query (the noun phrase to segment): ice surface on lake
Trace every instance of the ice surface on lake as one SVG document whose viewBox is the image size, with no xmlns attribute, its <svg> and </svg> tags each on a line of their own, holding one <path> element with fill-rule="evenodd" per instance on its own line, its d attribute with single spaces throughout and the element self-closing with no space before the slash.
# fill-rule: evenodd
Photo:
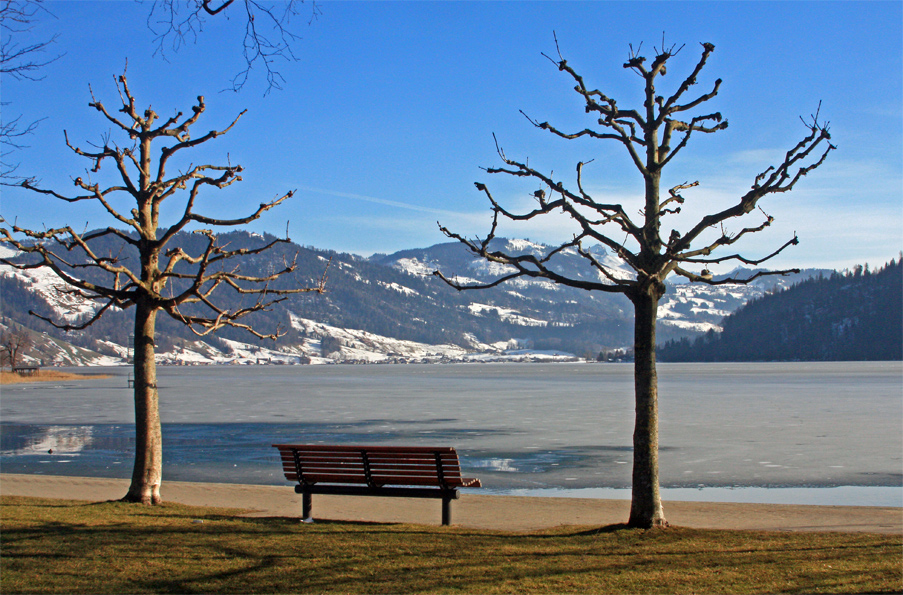
<svg viewBox="0 0 903 595">
<path fill-rule="evenodd" d="M 623 488 L 630 486 L 633 420 L 633 378 L 630 364 L 555 364 L 493 364 L 329 366 L 245 366 L 159 367 L 158 374 L 164 430 L 165 477 L 171 480 L 284 484 L 273 442 L 297 442 L 449 445 L 458 447 L 466 473 L 480 477 L 489 490 Z M 660 364 L 660 476 L 663 487 L 688 489 L 847 486 L 901 486 L 903 471 L 903 365 L 899 362 L 871 363 Z M 129 477 L 134 437 L 133 408 L 126 380 L 128 368 L 113 368 L 113 378 L 3 386 L 0 406 L 2 471 Z"/>
</svg>

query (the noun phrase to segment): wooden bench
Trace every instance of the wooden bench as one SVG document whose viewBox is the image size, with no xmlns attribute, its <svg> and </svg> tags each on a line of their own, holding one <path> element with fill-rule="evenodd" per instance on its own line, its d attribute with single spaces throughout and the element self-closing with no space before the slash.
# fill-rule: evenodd
<svg viewBox="0 0 903 595">
<path fill-rule="evenodd" d="M 479 478 L 462 478 L 458 456 L 453 447 L 357 446 L 278 444 L 273 446 L 279 449 L 286 479 L 298 482 L 294 490 L 303 496 L 303 519 L 310 520 L 313 494 L 354 495 L 442 499 L 442 525 L 451 525 L 451 500 L 458 499 L 458 488 L 481 487 Z"/>
<path fill-rule="evenodd" d="M 27 376 L 36 375 L 41 367 L 38 366 L 16 366 L 12 367 L 12 371 L 17 374 L 21 376 Z"/>
</svg>

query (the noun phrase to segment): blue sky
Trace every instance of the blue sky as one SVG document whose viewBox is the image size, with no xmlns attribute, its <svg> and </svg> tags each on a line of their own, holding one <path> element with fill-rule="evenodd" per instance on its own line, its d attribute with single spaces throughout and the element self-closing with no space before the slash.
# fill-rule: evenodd
<svg viewBox="0 0 903 595">
<path fill-rule="evenodd" d="M 762 170 L 778 161 L 806 132 L 799 119 L 820 107 L 839 149 L 791 193 L 767 198 L 760 205 L 777 220 L 771 228 L 735 246 L 747 257 L 762 257 L 798 233 L 801 243 L 771 262 L 771 267 L 849 267 L 858 263 L 883 264 L 903 249 L 903 2 L 878 2 L 321 2 L 322 15 L 312 24 L 298 27 L 304 37 L 293 48 L 300 61 L 283 63 L 284 90 L 264 94 L 263 72 L 255 71 L 241 93 L 221 92 L 241 67 L 239 19 L 209 21 L 196 43 L 155 58 L 146 2 L 47 2 L 56 18 L 45 18 L 31 31 L 37 40 L 59 32 L 56 50 L 65 55 L 44 69 L 45 79 L 36 83 L 2 79 L 3 118 L 45 119 L 16 156 L 20 174 L 37 176 L 44 186 L 66 191 L 87 166 L 63 142 L 63 128 L 76 145 L 98 143 L 110 126 L 89 106 L 89 83 L 96 97 L 112 108 L 119 101 L 113 81 L 128 60 L 128 79 L 138 102 L 164 115 L 189 110 L 197 95 L 204 95 L 209 109 L 195 130 L 223 129 L 243 108 L 249 110 L 233 131 L 209 144 L 191 160 L 222 164 L 228 158 L 245 166 L 244 181 L 226 190 L 206 193 L 199 210 L 214 217 L 244 215 L 261 202 L 295 188 L 296 196 L 254 224 L 253 229 L 283 235 L 287 224 L 295 243 L 367 255 L 446 242 L 435 222 L 469 236 L 486 234 L 490 220 L 488 204 L 472 183 L 482 181 L 508 206 L 528 205 L 535 183 L 487 174 L 479 168 L 500 165 L 491 134 L 495 133 L 507 154 L 572 183 L 576 162 L 596 159 L 584 172 L 587 189 L 601 200 L 622 202 L 632 214 L 641 208 L 642 181 L 619 143 L 563 141 L 531 126 L 518 110 L 566 129 L 580 129 L 588 123 L 571 81 L 540 53 L 555 55 L 554 30 L 565 58 L 595 87 L 618 99 L 620 107 L 640 105 L 641 79 L 622 67 L 631 43 L 651 58 L 660 42 L 686 44 L 657 88 L 672 92 L 699 59 L 701 41 L 717 46 L 695 90 L 707 92 L 717 77 L 725 81 L 704 112 L 720 111 L 731 123 L 724 133 L 696 136 L 665 173 L 663 187 L 697 179 L 701 186 L 686 193 L 685 213 L 664 222 L 664 229 L 688 230 L 703 215 L 735 203 Z M 4 187 L 0 215 L 28 226 L 100 227 L 112 223 L 98 207 L 70 204 Z M 550 242 L 569 238 L 572 232 L 562 219 L 503 229 L 506 235 Z M 752 216 L 731 223 L 731 231 L 760 222 Z M 170 198 L 171 214 L 183 206 Z"/>
</svg>

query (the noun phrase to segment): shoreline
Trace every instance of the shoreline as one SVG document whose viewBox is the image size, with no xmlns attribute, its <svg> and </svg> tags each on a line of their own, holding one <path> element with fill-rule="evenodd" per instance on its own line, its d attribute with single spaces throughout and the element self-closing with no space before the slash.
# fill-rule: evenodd
<svg viewBox="0 0 903 595">
<path fill-rule="evenodd" d="M 666 500 L 664 504 L 666 516 L 672 525 L 704 529 L 873 533 L 903 535 L 903 509 L 893 507 L 808 505 L 673 501 Z M 462 491 L 460 499 L 452 503 L 452 522 L 458 526 L 507 531 L 531 531 L 565 525 L 590 526 L 611 525 L 625 522 L 629 514 L 630 500 L 593 498 L 541 497 L 480 494 L 476 491 Z M 244 509 L 248 516 L 299 518 L 301 513 L 301 498 L 290 485 L 280 486 L 166 481 L 161 489 L 165 500 L 189 505 Z M 314 519 L 354 522 L 409 523 L 434 525 L 440 523 L 440 502 L 431 500 L 341 496 L 314 496 Z M 103 501 L 117 499 L 127 492 L 129 480 L 63 476 L 4 474 L 0 475 L 0 496 L 26 496 L 68 500 Z"/>
<path fill-rule="evenodd" d="M 343 366 L 370 366 L 477 365 L 500 364 L 582 364 L 606 366 L 632 366 L 635 362 L 626 359 L 602 361 L 580 357 L 572 354 L 549 356 L 540 355 L 535 357 L 528 354 L 510 354 L 492 355 L 487 358 L 481 356 L 486 354 L 476 353 L 468 357 L 456 358 L 423 358 L 419 359 L 389 358 L 376 360 L 354 359 L 319 361 L 309 363 L 287 362 L 278 360 L 270 361 L 259 361 L 238 359 L 217 361 L 177 360 L 165 359 L 156 361 L 157 367 L 191 368 L 222 367 L 282 367 L 295 368 Z M 903 364 L 903 360 L 781 360 L 675 361 L 658 361 L 656 365 L 675 366 L 744 365 L 766 365 L 809 364 L 829 366 L 833 364 Z M 134 365 L 124 360 L 111 363 L 87 363 L 75 365 L 49 365 L 42 369 L 64 370 L 83 369 L 131 369 Z M 90 373 L 85 376 L 94 376 Z"/>
<path fill-rule="evenodd" d="M 889 508 L 903 510 L 903 486 L 885 485 L 809 485 L 801 485 L 665 486 L 660 488 L 663 500 L 684 502 L 765 505 L 864 507 Z M 631 487 L 594 487 L 572 488 L 557 486 L 528 488 L 520 487 L 485 487 L 471 493 L 487 496 L 546 499 L 631 500 Z M 34 470 L 21 468 L 5 471 L 0 475 L 34 476 L 52 478 L 75 478 L 107 481 L 127 481 L 127 477 L 111 475 L 98 475 L 77 467 L 61 472 L 57 470 L 42 469 L 37 466 Z M 288 482 L 281 479 L 274 481 L 232 478 L 231 482 L 223 485 L 243 485 L 279 488 L 289 486 Z M 165 484 L 184 483 L 203 485 L 221 485 L 221 481 L 208 478 L 191 478 L 175 473 L 177 479 L 167 479 Z"/>
<path fill-rule="evenodd" d="M 42 368 L 33 373 L 25 375 L 10 371 L 0 371 L 0 385 L 6 385 L 27 383 L 78 380 L 105 379 L 113 377 L 113 374 L 97 373 L 76 373 L 49 368 Z M 91 368 L 91 366 L 80 366 L 80 367 Z"/>
<path fill-rule="evenodd" d="M 662 499 L 675 501 L 709 503 L 804 505 L 903 508 L 903 486 L 867 485 L 814 485 L 744 486 L 729 486 L 675 487 L 661 486 Z M 524 497 L 544 497 L 630 500 L 632 488 L 573 488 L 550 487 L 537 488 L 488 489 L 485 493 L 494 495 Z"/>
</svg>

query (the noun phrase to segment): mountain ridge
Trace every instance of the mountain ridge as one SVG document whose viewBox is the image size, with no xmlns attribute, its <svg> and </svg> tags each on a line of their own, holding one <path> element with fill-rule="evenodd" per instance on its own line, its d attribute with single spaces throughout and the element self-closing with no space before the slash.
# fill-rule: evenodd
<svg viewBox="0 0 903 595">
<path fill-rule="evenodd" d="M 848 272 L 813 277 L 802 281 L 781 292 L 769 294 L 752 300 L 725 318 L 722 333 L 708 333 L 691 341 L 687 338 L 670 341 L 659 347 L 658 356 L 663 361 L 790 361 L 903 360 L 903 257 L 873 272 L 859 266 Z"/>
<path fill-rule="evenodd" d="M 281 278 L 274 287 L 314 285 L 329 265 L 327 289 L 324 295 L 303 294 L 292 297 L 268 312 L 256 313 L 252 322 L 267 329 L 280 328 L 286 334 L 274 345 L 233 329 L 225 329 L 207 343 L 218 351 L 217 340 L 233 341 L 273 352 L 282 350 L 304 360 L 318 361 L 304 345 L 313 343 L 311 326 L 293 324 L 293 318 L 313 321 L 333 329 L 354 330 L 397 341 L 407 341 L 430 346 L 453 345 L 470 354 L 482 353 L 502 356 L 504 351 L 562 354 L 591 358 L 603 350 L 624 349 L 632 343 L 632 310 L 625 296 L 558 286 L 543 280 L 516 280 L 488 290 L 457 292 L 432 275 L 434 269 L 483 283 L 500 273 L 499 268 L 473 257 L 457 241 L 427 247 L 365 257 L 283 243 L 267 255 L 248 259 L 241 266 L 249 275 L 268 271 L 275 260 L 296 258 L 299 270 L 289 279 Z M 77 319 L 89 312 L 84 303 L 64 303 L 65 294 L 53 290 L 50 276 L 0 266 L 5 323 L 18 324 L 111 357 L 119 357 L 128 344 L 130 312 L 110 312 L 83 332 L 62 333 L 26 313 L 30 308 L 43 315 Z M 718 330 L 721 319 L 749 300 L 791 283 L 793 279 L 764 277 L 749 285 L 711 286 L 690 283 L 670 284 L 661 305 L 659 332 L 660 339 L 694 338 L 707 330 Z M 158 352 L 167 353 L 198 339 L 177 322 L 163 315 L 158 318 Z M 556 255 L 554 262 L 570 275 L 597 275 L 576 252 Z M 240 231 L 219 235 L 234 248 L 253 248 L 274 238 Z M 108 238 L 97 249 L 121 255 L 126 264 L 136 258 L 119 240 Z M 524 240 L 496 239 L 508 248 L 542 253 L 552 248 Z M 595 255 L 621 276 L 630 272 L 597 246 Z M 387 361 L 400 350 L 398 345 L 385 348 L 378 359 L 369 355 L 360 361 Z M 199 240 L 183 233 L 175 241 L 190 250 Z M 329 361 L 356 361 L 348 348 Z M 819 271 L 807 271 L 799 280 L 816 275 Z M 423 347 L 421 355 L 434 352 Z"/>
</svg>

